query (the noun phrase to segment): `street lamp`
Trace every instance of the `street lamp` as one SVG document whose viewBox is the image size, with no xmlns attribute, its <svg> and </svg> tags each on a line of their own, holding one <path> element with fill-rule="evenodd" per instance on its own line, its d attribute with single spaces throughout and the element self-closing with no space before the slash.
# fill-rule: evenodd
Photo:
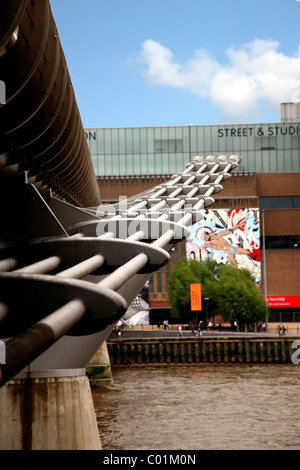
<svg viewBox="0 0 300 470">
<path fill-rule="evenodd" d="M 265 216 L 264 218 L 265 213 L 264 209 L 261 210 L 262 214 L 262 218 L 263 232 L 263 255 L 264 275 L 264 295 L 266 306 L 267 304 L 267 289 L 266 270 L 266 255 L 265 236 Z M 267 315 L 266 313 L 266 319 L 265 323 L 266 325 L 266 330 L 265 328 L 266 332 L 268 328 L 268 320 Z"/>
<path fill-rule="evenodd" d="M 207 298 L 202 299 L 206 301 L 206 329 L 208 326 L 208 302 L 210 299 L 206 297 Z"/>
</svg>

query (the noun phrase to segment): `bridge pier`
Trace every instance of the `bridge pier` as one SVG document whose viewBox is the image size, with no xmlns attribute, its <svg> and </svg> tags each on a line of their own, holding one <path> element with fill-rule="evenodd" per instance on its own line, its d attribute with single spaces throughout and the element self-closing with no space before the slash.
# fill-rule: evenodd
<svg viewBox="0 0 300 470">
<path fill-rule="evenodd" d="M 85 368 L 67 371 L 63 370 L 38 373 L 24 373 L 13 379 L 0 389 L 0 450 L 101 450 L 101 445 L 93 401 L 90 388 L 89 380 L 85 373 Z"/>
<path fill-rule="evenodd" d="M 89 377 L 90 383 L 92 387 L 110 386 L 114 386 L 113 376 L 112 375 L 110 359 L 109 355 L 106 340 L 100 346 L 96 353 L 92 359 L 89 363 L 86 369 L 87 376 Z"/>
</svg>

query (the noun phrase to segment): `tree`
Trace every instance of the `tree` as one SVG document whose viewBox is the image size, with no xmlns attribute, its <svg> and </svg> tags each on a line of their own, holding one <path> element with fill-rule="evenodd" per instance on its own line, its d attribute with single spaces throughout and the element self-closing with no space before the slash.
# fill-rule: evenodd
<svg viewBox="0 0 300 470">
<path fill-rule="evenodd" d="M 232 323 L 236 320 L 240 326 L 249 325 L 259 321 L 265 321 L 268 311 L 268 309 L 264 300 L 249 271 L 245 269 L 238 269 L 228 264 L 220 265 L 210 260 L 203 262 L 182 258 L 173 266 L 169 281 L 168 294 L 171 305 L 171 312 L 172 316 L 182 321 L 191 320 L 192 316 L 190 308 L 190 284 L 195 283 L 201 283 L 202 298 L 209 297 L 209 310 L 210 314 L 221 315 L 224 320 Z"/>
<path fill-rule="evenodd" d="M 253 324 L 259 321 L 264 321 L 268 313 L 268 308 L 249 271 L 245 269 L 237 269 L 227 264 L 219 266 L 217 274 L 217 281 L 214 286 L 216 309 L 215 313 L 220 314 L 224 320 L 232 323 L 236 320 L 240 326 Z"/>
<path fill-rule="evenodd" d="M 200 263 L 199 261 L 185 258 L 181 258 L 175 265 L 173 265 L 171 274 L 169 278 L 168 289 L 168 295 L 171 305 L 171 313 L 173 317 L 184 321 L 188 321 L 192 319 L 192 315 L 190 305 L 190 284 L 196 283 L 200 283 L 202 295 L 204 297 L 208 296 L 208 291 L 207 286 L 209 281 L 213 282 L 214 278 L 214 274 L 213 269 L 214 263 L 208 262 L 204 262 Z"/>
</svg>

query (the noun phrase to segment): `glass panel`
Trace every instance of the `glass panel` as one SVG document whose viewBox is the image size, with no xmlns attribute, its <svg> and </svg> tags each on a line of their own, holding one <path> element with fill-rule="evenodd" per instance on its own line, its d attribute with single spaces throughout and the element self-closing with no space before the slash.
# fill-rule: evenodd
<svg viewBox="0 0 300 470">
<path fill-rule="evenodd" d="M 272 137 L 276 140 L 276 148 L 279 149 L 283 149 L 287 148 L 284 146 L 287 146 L 288 149 L 290 146 L 290 139 L 287 135 L 287 137 L 280 134 L 276 137 Z"/>
<path fill-rule="evenodd" d="M 225 128 L 218 126 L 216 129 L 217 136 L 218 140 L 217 145 L 218 151 L 223 152 L 227 151 L 226 150 L 226 146 L 225 141 L 226 143 L 224 129 Z M 213 133 L 213 136 L 212 141 L 215 142 L 215 138 Z"/>
<path fill-rule="evenodd" d="M 105 158 L 105 162 L 106 174 L 108 175 L 112 175 L 113 173 L 113 166 L 112 164 L 113 160 L 113 156 L 111 155 L 106 155 Z"/>
<path fill-rule="evenodd" d="M 126 165 L 127 159 L 126 155 L 119 155 L 119 174 L 122 175 L 122 176 L 127 174 L 127 163 Z"/>
<path fill-rule="evenodd" d="M 162 158 L 162 167 L 161 169 L 162 173 L 166 173 L 166 174 L 170 173 L 169 168 L 169 156 L 167 155 L 163 155 Z"/>
<path fill-rule="evenodd" d="M 134 174 L 141 174 L 141 158 L 140 154 L 135 154 L 133 158 L 134 166 Z"/>
<path fill-rule="evenodd" d="M 184 128 L 182 127 L 175 127 L 175 135 L 176 139 L 183 139 Z"/>
<path fill-rule="evenodd" d="M 104 155 L 98 155 L 98 174 L 99 176 L 103 176 L 106 175 L 105 171 L 105 167 L 104 162 L 105 158 Z"/>
<path fill-rule="evenodd" d="M 277 160 L 276 156 L 276 152 L 270 152 L 268 151 L 267 153 L 269 154 L 269 171 L 272 172 L 277 172 L 278 170 Z M 264 167 L 263 171 L 266 172 L 268 171 L 268 166 Z M 262 152 L 265 154 L 266 152 Z"/>
<path fill-rule="evenodd" d="M 147 131 L 147 153 L 154 153 L 154 128 L 148 128 Z"/>
<path fill-rule="evenodd" d="M 296 136 L 293 136 L 291 139 L 291 148 L 294 149 L 299 149 L 300 147 L 300 137 Z"/>
<path fill-rule="evenodd" d="M 196 155 L 199 155 L 204 153 L 204 128 L 199 126 L 198 128 L 197 126 L 197 144 Z"/>
<path fill-rule="evenodd" d="M 104 130 L 102 129 L 98 129 L 97 132 L 97 153 L 100 155 L 104 155 L 105 152 L 104 147 Z"/>
<path fill-rule="evenodd" d="M 85 135 L 87 143 L 89 147 L 91 153 L 96 154 L 97 152 L 97 131 L 94 129 L 86 129 L 85 131 Z"/>
<path fill-rule="evenodd" d="M 255 160 L 255 164 L 254 169 L 255 167 L 255 172 L 262 172 L 263 170 L 263 160 L 264 162 L 268 161 L 268 157 L 267 152 L 264 152 L 262 155 L 262 152 L 255 152 L 254 155 Z"/>
<path fill-rule="evenodd" d="M 90 143 L 89 138 L 88 131 L 86 128 L 85 131 L 84 130 L 85 133 L 85 137 L 89 148 L 90 150 Z"/>
<path fill-rule="evenodd" d="M 105 136 L 104 134 L 105 142 L 105 154 L 111 154 L 111 129 L 105 129 Z"/>
<path fill-rule="evenodd" d="M 219 152 L 219 148 L 220 140 L 218 132 L 218 126 L 211 126 L 211 151 L 212 153 L 217 152 Z"/>
<path fill-rule="evenodd" d="M 98 157 L 96 155 L 92 155 L 92 161 L 94 169 L 96 175 L 99 175 L 98 168 Z"/>
<path fill-rule="evenodd" d="M 246 166 L 245 171 L 255 172 L 255 153 L 254 151 L 248 151 L 248 155 L 247 153 L 248 159 L 248 169 Z M 259 155 L 257 155 L 257 158 L 259 158 Z M 260 154 L 260 159 L 262 158 Z M 244 162 L 243 163 L 244 165 Z"/>
<path fill-rule="evenodd" d="M 97 155 L 97 142 L 96 140 L 92 140 L 91 142 L 90 140 L 90 146 L 89 144 L 91 154 L 93 155 Z"/>
<path fill-rule="evenodd" d="M 162 129 L 161 127 L 161 131 L 160 138 L 163 140 L 169 140 L 169 128 L 167 127 L 163 127 Z"/>
<path fill-rule="evenodd" d="M 112 154 L 114 155 L 118 155 L 119 153 L 118 136 L 118 129 L 112 129 L 111 133 L 112 143 Z"/>
<path fill-rule="evenodd" d="M 193 156 L 197 154 L 197 147 L 198 149 L 197 140 L 197 128 L 195 127 L 191 127 L 190 130 L 190 149 L 191 153 Z"/>
<path fill-rule="evenodd" d="M 132 154 L 133 152 L 133 130 L 129 128 L 127 129 L 126 130 L 126 153 L 128 154 Z"/>
<path fill-rule="evenodd" d="M 126 156 L 127 168 L 127 172 L 125 172 L 129 175 L 132 175 L 134 173 L 133 162 L 133 155 L 128 155 Z"/>
<path fill-rule="evenodd" d="M 119 157 L 115 155 L 113 155 L 111 160 L 112 168 L 112 174 L 115 175 L 120 175 L 120 170 L 119 166 L 120 162 Z"/>
<path fill-rule="evenodd" d="M 190 126 L 184 126 L 186 127 L 182 128 L 183 136 L 183 148 L 184 152 L 186 152 L 190 154 L 190 145 L 189 141 L 190 131 Z M 190 160 L 190 159 L 191 158 L 187 159 Z"/>
<path fill-rule="evenodd" d="M 138 128 L 134 128 L 136 129 L 133 129 L 133 153 L 138 154 L 140 153 L 140 132 Z"/>
<path fill-rule="evenodd" d="M 148 158 L 147 154 L 141 154 L 140 157 L 140 162 L 141 174 L 147 174 L 148 172 Z"/>
<path fill-rule="evenodd" d="M 204 129 L 204 151 L 207 153 L 211 153 L 212 144 L 211 131 L 211 127 L 209 126 L 205 126 Z"/>
<path fill-rule="evenodd" d="M 183 172 L 185 169 L 185 165 L 191 161 L 191 157 L 189 153 L 183 153 L 181 156 L 181 158 L 178 158 L 177 163 L 177 172 Z"/>
<path fill-rule="evenodd" d="M 154 173 L 157 174 L 161 174 L 162 170 L 162 155 L 160 154 L 155 154 L 155 164 Z"/>
<path fill-rule="evenodd" d="M 168 138 L 171 139 L 175 139 L 177 138 L 176 133 L 176 128 L 172 127 L 167 128 L 169 129 Z"/>
<path fill-rule="evenodd" d="M 167 173 L 172 174 L 177 172 L 177 164 L 178 154 L 172 153 L 170 153 L 169 156 L 169 168 L 167 172 Z"/>
<path fill-rule="evenodd" d="M 140 131 L 140 152 L 143 153 L 147 153 L 147 132 L 146 128 L 142 128 Z"/>
<path fill-rule="evenodd" d="M 241 171 L 244 172 L 251 171 L 249 170 L 248 159 L 248 153 L 246 152 L 241 151 L 240 153 L 239 151 L 240 156 L 242 157 L 242 161 L 236 170 L 237 172 Z"/>
<path fill-rule="evenodd" d="M 125 129 L 119 129 L 119 153 L 121 154 L 125 154 L 126 152 L 126 136 Z"/>
<path fill-rule="evenodd" d="M 154 140 L 161 140 L 162 138 L 162 128 L 157 127 L 153 129 L 154 133 Z"/>
<path fill-rule="evenodd" d="M 300 147 L 299 150 L 292 150 L 292 171 L 300 171 Z"/>
<path fill-rule="evenodd" d="M 233 140 L 240 137 L 237 137 L 237 130 L 236 128 L 232 126 L 227 126 L 229 127 L 225 129 L 226 132 L 224 138 L 223 138 L 225 142 L 225 151 L 229 153 L 232 151 L 233 147 Z"/>
<path fill-rule="evenodd" d="M 281 152 L 278 152 L 278 171 L 281 172 L 288 172 L 292 171 L 292 151 L 288 149 L 287 149 L 283 151 L 284 155 L 283 156 Z"/>
<path fill-rule="evenodd" d="M 147 155 L 148 172 L 146 173 L 153 174 L 155 173 L 155 165 L 154 154 Z"/>
</svg>

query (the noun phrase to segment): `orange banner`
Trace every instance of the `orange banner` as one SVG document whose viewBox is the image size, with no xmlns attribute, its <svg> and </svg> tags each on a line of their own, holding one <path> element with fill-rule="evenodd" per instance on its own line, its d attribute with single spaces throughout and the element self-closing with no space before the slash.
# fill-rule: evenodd
<svg viewBox="0 0 300 470">
<path fill-rule="evenodd" d="M 197 311 L 202 310 L 201 288 L 201 284 L 190 284 L 190 288 L 191 306 L 191 310 L 193 311 Z"/>
</svg>

